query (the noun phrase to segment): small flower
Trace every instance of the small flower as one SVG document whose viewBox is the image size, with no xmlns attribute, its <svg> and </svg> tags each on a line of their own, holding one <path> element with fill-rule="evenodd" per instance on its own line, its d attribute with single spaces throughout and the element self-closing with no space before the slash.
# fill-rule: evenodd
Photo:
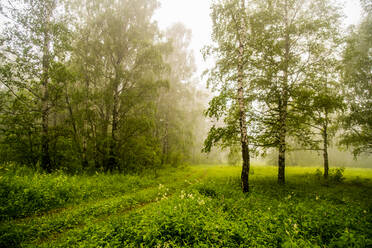
<svg viewBox="0 0 372 248">
<path fill-rule="evenodd" d="M 316 196 L 316 200 L 319 200 L 319 196 L 317 194 Z"/>
<path fill-rule="evenodd" d="M 183 199 L 185 198 L 185 193 L 183 189 L 181 192 L 180 198 Z"/>
<path fill-rule="evenodd" d="M 294 232 L 297 234 L 299 231 L 297 227 L 298 227 L 296 223 L 292 226 L 294 227 Z"/>
</svg>

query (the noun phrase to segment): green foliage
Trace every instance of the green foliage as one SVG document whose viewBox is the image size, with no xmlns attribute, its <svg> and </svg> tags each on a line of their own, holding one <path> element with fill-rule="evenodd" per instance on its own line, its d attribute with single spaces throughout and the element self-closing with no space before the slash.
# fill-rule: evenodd
<svg viewBox="0 0 372 248">
<path fill-rule="evenodd" d="M 159 142 L 159 146 L 161 157 L 161 163 L 175 165 L 185 162 L 196 163 L 195 154 L 200 154 L 200 141 L 204 138 L 197 134 L 201 132 L 206 121 L 203 119 L 202 112 L 205 97 L 200 90 L 194 88 L 193 83 L 194 79 L 192 77 L 196 69 L 193 54 L 190 48 L 191 37 L 191 30 L 189 30 L 181 23 L 175 23 L 165 31 L 165 35 L 171 50 L 164 59 L 169 66 L 168 78 L 169 78 L 167 87 L 160 90 L 158 100 L 156 105 L 155 124 L 156 135 Z"/>
<path fill-rule="evenodd" d="M 329 179 L 335 182 L 340 183 L 344 181 L 345 180 L 344 175 L 345 168 L 333 168 L 335 169 L 331 169 L 329 175 Z"/>
<path fill-rule="evenodd" d="M 217 1 L 212 4 L 213 44 L 205 48 L 204 55 L 216 58 L 216 64 L 206 72 L 208 76 L 208 85 L 216 94 L 210 102 L 205 115 L 217 122 L 210 130 L 204 145 L 204 151 L 209 152 L 213 146 L 234 147 L 240 141 L 239 124 L 243 120 L 248 133 L 249 144 L 252 151 L 263 153 L 272 148 L 278 149 L 280 168 L 285 168 L 286 151 L 291 151 L 291 140 L 296 140 L 301 149 L 327 149 L 331 139 L 337 131 L 337 125 L 333 125 L 337 114 L 344 105 L 340 92 L 342 88 L 339 81 L 339 61 L 341 45 L 340 24 L 341 20 L 340 9 L 334 1 L 311 0 L 306 2 L 296 1 L 250 1 L 230 0 L 228 1 Z M 243 117 L 238 111 L 238 91 L 242 91 L 243 105 L 246 109 Z M 284 175 L 278 176 L 284 183 Z M 324 147 L 318 147 L 321 140 Z"/>
<path fill-rule="evenodd" d="M 239 165 L 241 162 L 241 152 L 239 147 L 237 146 L 231 146 L 230 149 L 230 151 L 228 155 L 228 163 L 231 165 Z"/>
<path fill-rule="evenodd" d="M 245 112 L 241 107 L 245 109 L 250 109 L 255 93 L 248 81 L 247 77 L 250 71 L 251 67 L 248 56 L 251 50 L 249 46 L 249 41 L 242 38 L 244 32 L 248 31 L 243 27 L 248 23 L 244 23 L 245 11 L 241 5 L 240 1 L 217 1 L 212 4 L 212 16 L 213 28 L 212 39 L 214 43 L 206 47 L 203 52 L 205 57 L 212 57 L 217 59 L 215 66 L 205 72 L 208 77 L 207 86 L 213 90 L 216 94 L 210 101 L 207 109 L 204 114 L 213 120 L 215 124 L 210 129 L 204 144 L 203 152 L 210 152 L 213 146 L 221 146 L 224 148 L 236 146 L 240 143 L 242 134 L 239 128 L 239 121 L 242 114 L 249 117 L 243 119 L 247 126 L 251 125 L 250 111 Z M 239 43 L 244 51 L 240 52 Z M 238 93 L 241 92 L 241 97 Z"/>
<path fill-rule="evenodd" d="M 334 183 L 342 183 L 345 179 L 344 175 L 345 169 L 346 168 L 333 168 L 329 170 L 329 172 L 328 179 L 324 179 L 323 174 L 323 172 L 319 169 L 317 169 L 315 173 L 315 177 L 319 180 L 322 181 L 323 185 L 328 185 L 329 182 Z"/>
<path fill-rule="evenodd" d="M 372 150 L 372 129 L 371 125 L 372 121 L 372 107 L 371 103 L 372 93 L 372 88 L 371 81 L 372 73 L 371 69 L 372 63 L 372 56 L 371 51 L 372 45 L 371 41 L 372 37 L 372 13 L 371 4 L 366 1 L 362 1 L 366 13 L 360 25 L 352 30 L 348 36 L 346 45 L 343 56 L 343 80 L 347 88 L 348 105 L 349 107 L 347 112 L 343 119 L 344 127 L 345 131 L 342 136 L 341 144 L 351 146 L 354 150 L 355 156 L 365 153 L 370 153 Z"/>
<path fill-rule="evenodd" d="M 167 164 L 177 165 L 194 159 L 200 148 L 192 142 L 201 138 L 195 134 L 205 122 L 201 121 L 204 96 L 195 87 L 192 78 L 195 68 L 189 45 L 192 33 L 181 24 L 177 24 L 162 33 L 151 17 L 159 4 L 156 0 L 115 1 L 87 0 L 83 1 L 67 0 L 28 1 L 18 0 L 14 4 L 7 2 L 0 14 L 10 20 L 0 31 L 1 48 L 0 53 L 0 162 L 14 162 L 35 168 L 40 166 L 49 172 L 62 169 L 69 172 L 112 171 L 139 171 Z M 197 93 L 201 96 L 199 101 L 194 97 Z"/>
</svg>

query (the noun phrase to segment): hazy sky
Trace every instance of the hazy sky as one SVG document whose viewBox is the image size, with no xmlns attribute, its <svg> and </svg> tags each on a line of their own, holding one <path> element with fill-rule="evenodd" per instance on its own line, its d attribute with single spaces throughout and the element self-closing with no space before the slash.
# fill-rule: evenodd
<svg viewBox="0 0 372 248">
<path fill-rule="evenodd" d="M 193 40 L 191 46 L 194 51 L 199 74 L 207 68 L 200 53 L 200 49 L 206 45 L 211 43 L 211 31 L 210 8 L 211 0 L 160 0 L 162 6 L 157 11 L 154 18 L 159 22 L 160 28 L 164 29 L 173 23 L 178 22 L 184 23 L 186 27 L 192 30 L 193 36 Z M 355 24 L 359 22 L 361 10 L 359 0 L 342 0 L 345 4 L 345 14 L 347 18 L 346 21 L 347 24 Z"/>
</svg>

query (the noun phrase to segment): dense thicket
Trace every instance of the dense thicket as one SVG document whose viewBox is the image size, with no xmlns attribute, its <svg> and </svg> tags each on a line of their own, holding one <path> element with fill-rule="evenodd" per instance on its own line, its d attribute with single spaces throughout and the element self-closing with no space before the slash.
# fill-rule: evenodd
<svg viewBox="0 0 372 248">
<path fill-rule="evenodd" d="M 200 149 L 208 123 L 202 116 L 206 95 L 195 87 L 195 66 L 189 45 L 192 34 L 181 24 L 176 24 L 161 32 L 152 17 L 160 2 L 153 0 L 18 0 L 4 2 L 0 9 L 2 18 L 8 22 L 1 27 L 0 42 L 0 163 L 10 161 L 51 172 L 58 169 L 73 171 L 101 170 L 108 171 L 131 171 L 158 167 L 164 164 L 196 163 L 217 158 L 200 155 Z M 215 121 L 204 144 L 204 151 L 209 152 L 215 144 L 230 148 L 230 161 L 237 161 L 236 154 L 241 152 L 243 167 L 241 176 L 243 192 L 249 190 L 250 157 L 274 152 L 277 157 L 279 183 L 285 183 L 285 169 L 288 152 L 303 150 L 314 150 L 323 154 L 324 178 L 328 176 L 329 165 L 328 150 L 334 142 L 353 147 L 355 155 L 371 152 L 371 74 L 371 3 L 366 0 L 361 1 L 364 11 L 362 22 L 347 35 L 341 27 L 342 16 L 336 2 L 331 0 L 219 0 L 212 3 L 213 44 L 205 49 L 204 55 L 214 57 L 216 64 L 208 73 L 208 83 L 215 92 L 205 114 Z"/>
<path fill-rule="evenodd" d="M 372 2 L 367 0 L 362 0 L 362 5 L 364 9 L 363 17 L 361 22 L 358 26 L 353 28 L 347 40 L 346 48 L 343 54 L 343 72 L 342 77 L 347 89 L 346 93 L 350 107 L 344 118 L 345 134 L 342 139 L 342 143 L 353 147 L 355 156 L 364 153 L 372 154 Z"/>
<path fill-rule="evenodd" d="M 72 171 L 94 169 L 129 171 L 157 167 L 163 164 L 175 164 L 198 160 L 200 152 L 193 143 L 199 126 L 202 109 L 202 93 L 195 88 L 193 79 L 194 65 L 189 47 L 190 31 L 178 24 L 161 33 L 152 17 L 159 4 L 156 0 L 117 1 L 113 0 L 92 0 L 78 1 L 56 0 L 40 0 L 26 1 L 10 1 L 2 10 L 2 14 L 8 21 L 1 33 L 0 72 L 1 83 L 0 128 L 0 162 L 12 161 L 50 171 L 63 168 Z"/>
</svg>

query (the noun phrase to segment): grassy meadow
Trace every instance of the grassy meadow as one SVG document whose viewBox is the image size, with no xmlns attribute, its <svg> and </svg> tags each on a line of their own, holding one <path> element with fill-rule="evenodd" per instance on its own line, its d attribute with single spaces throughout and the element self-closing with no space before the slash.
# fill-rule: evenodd
<svg viewBox="0 0 372 248">
<path fill-rule="evenodd" d="M 250 175 L 251 193 L 242 194 L 240 187 L 240 167 L 226 166 L 192 166 L 179 169 L 163 169 L 158 171 L 140 175 L 101 174 L 72 176 L 61 173 L 47 174 L 35 174 L 25 169 L 15 169 L 8 165 L 1 167 L 0 184 L 0 247 L 372 247 L 372 169 L 360 169 L 332 170 L 329 181 L 324 181 L 319 170 L 315 168 L 288 167 L 286 171 L 286 185 L 278 186 L 276 177 L 277 167 L 254 166 Z"/>
</svg>

